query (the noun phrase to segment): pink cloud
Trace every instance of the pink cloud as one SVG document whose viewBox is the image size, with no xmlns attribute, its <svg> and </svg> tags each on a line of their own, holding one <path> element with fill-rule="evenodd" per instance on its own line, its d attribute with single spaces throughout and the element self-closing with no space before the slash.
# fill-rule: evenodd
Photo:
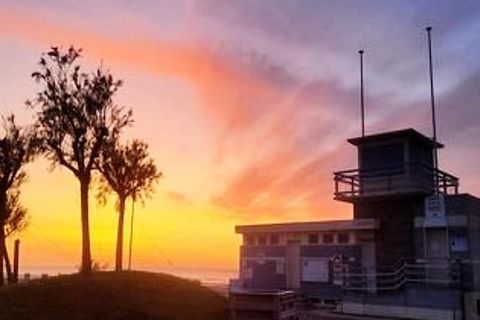
<svg viewBox="0 0 480 320">
<path fill-rule="evenodd" d="M 212 197 L 214 204 L 229 208 L 240 213 L 263 213 L 270 216 L 295 213 L 305 217 L 313 215 L 323 218 L 339 215 L 346 215 L 345 207 L 340 207 L 331 201 L 331 169 L 337 160 L 338 150 L 330 150 L 333 132 L 340 132 L 328 120 L 336 116 L 335 104 L 339 102 L 338 97 L 331 97 L 334 86 L 326 85 L 307 87 L 293 79 L 285 85 L 285 75 L 280 67 L 276 72 L 263 72 L 270 67 L 268 60 L 253 64 L 236 64 L 231 55 L 217 53 L 206 47 L 168 42 L 148 34 L 139 34 L 135 39 L 129 38 L 116 39 L 20 11 L 10 11 L 0 13 L 0 34 L 46 49 L 49 44 L 77 45 L 84 48 L 86 55 L 104 59 L 109 66 L 127 67 L 149 73 L 178 77 L 188 82 L 198 91 L 205 116 L 217 130 L 219 151 L 216 164 L 224 170 L 237 155 L 245 159 L 240 168 L 228 168 L 232 172 L 222 192 Z M 314 132 L 320 134 L 318 144 L 307 141 L 302 136 Z M 339 92 L 342 99 L 350 100 L 348 96 L 343 98 L 345 92 Z M 312 115 L 319 123 L 311 123 Z M 282 81 L 277 81 L 276 76 L 282 77 Z M 311 91 L 320 89 L 321 94 Z"/>
</svg>

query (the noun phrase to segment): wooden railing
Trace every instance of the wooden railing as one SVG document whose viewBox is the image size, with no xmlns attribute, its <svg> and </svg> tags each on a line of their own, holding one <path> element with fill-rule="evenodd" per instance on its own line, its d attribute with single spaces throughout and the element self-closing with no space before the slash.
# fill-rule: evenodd
<svg viewBox="0 0 480 320">
<path fill-rule="evenodd" d="M 394 193 L 411 192 L 433 193 L 435 191 L 446 194 L 458 194 L 458 178 L 445 172 L 420 163 L 406 163 L 402 165 L 388 166 L 369 169 L 356 169 L 340 171 L 334 173 L 335 192 L 334 193 L 336 199 L 347 200 L 363 196 L 370 196 Z"/>
</svg>

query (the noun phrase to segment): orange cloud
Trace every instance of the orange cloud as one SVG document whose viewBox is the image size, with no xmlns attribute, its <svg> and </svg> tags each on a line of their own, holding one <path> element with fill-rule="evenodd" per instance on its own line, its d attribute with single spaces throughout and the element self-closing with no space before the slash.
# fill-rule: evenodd
<svg viewBox="0 0 480 320">
<path fill-rule="evenodd" d="M 329 191 L 331 173 L 323 169 L 318 176 L 320 168 L 329 168 L 334 159 L 327 157 L 311 157 L 309 149 L 305 152 L 298 149 L 295 133 L 300 120 L 302 104 L 308 103 L 305 99 L 295 100 L 296 88 L 275 85 L 271 75 L 262 75 L 255 66 L 235 65 L 228 57 L 213 53 L 209 48 L 168 42 L 145 34 L 134 38 L 115 38 L 37 16 L 26 12 L 5 10 L 0 15 L 0 34 L 29 42 L 46 49 L 47 45 L 54 44 L 75 45 L 84 48 L 87 56 L 93 55 L 106 60 L 111 65 L 136 69 L 145 72 L 178 77 L 187 81 L 198 91 L 205 114 L 218 129 L 219 167 L 242 156 L 244 162 L 235 168 L 227 167 L 229 179 L 222 193 L 213 197 L 213 203 L 241 212 L 254 212 L 265 211 L 269 216 L 284 213 L 301 211 L 305 216 L 326 208 L 330 210 L 331 192 L 319 196 L 318 191 Z M 326 218 L 329 213 L 323 212 L 319 217 Z M 310 163 L 304 164 L 307 159 Z"/>
<path fill-rule="evenodd" d="M 113 64 L 124 67 L 132 68 L 150 73 L 176 76 L 188 81 L 196 87 L 205 101 L 204 106 L 211 108 L 210 113 L 228 123 L 232 127 L 240 126 L 246 123 L 251 115 L 245 112 L 242 106 L 242 100 L 246 102 L 242 94 L 247 91 L 251 96 L 270 94 L 273 92 L 268 83 L 257 80 L 253 77 L 233 68 L 219 56 L 211 54 L 208 50 L 192 46 L 170 43 L 146 34 L 138 36 L 134 39 L 123 38 L 119 39 L 103 36 L 99 33 L 61 23 L 25 12 L 10 9 L 0 12 L 0 35 L 7 37 L 13 37 L 40 46 L 42 50 L 47 50 L 49 45 L 74 45 L 85 49 L 87 57 L 93 55 L 108 61 L 108 65 Z"/>
</svg>

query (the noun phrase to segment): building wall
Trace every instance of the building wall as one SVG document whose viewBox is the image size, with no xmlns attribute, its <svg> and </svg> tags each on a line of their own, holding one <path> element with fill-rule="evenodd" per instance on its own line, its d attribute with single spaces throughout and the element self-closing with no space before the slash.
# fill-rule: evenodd
<svg viewBox="0 0 480 320">
<path fill-rule="evenodd" d="M 466 319 L 469 320 L 480 320 L 480 292 L 476 291 L 478 292 L 471 292 L 466 294 L 465 297 L 465 309 Z"/>
<path fill-rule="evenodd" d="M 448 216 L 452 216 L 465 215 L 467 218 L 467 225 L 463 228 L 452 228 L 452 235 L 457 234 L 464 234 L 467 239 L 467 252 L 461 252 L 459 253 L 451 252 L 451 259 L 459 258 L 466 262 L 463 266 L 464 275 L 463 276 L 464 283 L 463 285 L 466 290 L 471 290 L 476 291 L 480 290 L 480 199 L 468 194 L 459 194 L 457 195 L 450 195 L 445 198 L 446 211 Z"/>
<path fill-rule="evenodd" d="M 374 218 L 380 220 L 380 228 L 375 236 L 376 246 L 376 261 L 379 268 L 396 265 L 401 260 L 415 257 L 414 234 L 414 216 L 423 215 L 424 207 L 424 197 L 406 197 L 397 199 L 393 197 L 387 200 L 363 202 L 354 203 L 354 218 Z"/>
<path fill-rule="evenodd" d="M 466 205 L 468 214 L 469 221 L 468 225 L 469 237 L 469 243 L 471 266 L 472 277 L 471 282 L 473 285 L 470 290 L 476 291 L 480 291 L 480 199 L 473 197 L 468 197 L 468 204 Z"/>
<path fill-rule="evenodd" d="M 265 289 L 286 289 L 285 261 L 286 251 L 285 246 L 241 246 L 240 256 L 241 264 L 241 272 L 240 277 L 246 288 Z"/>
<path fill-rule="evenodd" d="M 306 294 L 320 297 L 331 298 L 340 297 L 341 293 L 341 284 L 335 282 L 334 274 L 332 266 L 332 259 L 336 256 L 341 255 L 348 266 L 348 272 L 354 272 L 362 269 L 362 249 L 361 245 L 350 244 L 348 245 L 300 245 L 300 260 L 297 262 L 300 267 L 300 290 Z M 280 245 L 276 246 L 267 245 L 263 246 L 257 245 L 245 245 L 241 247 L 241 279 L 245 287 L 251 289 L 275 289 L 282 290 L 287 289 L 287 272 L 285 264 L 287 251 L 285 246 Z M 322 267 L 322 271 L 317 269 Z M 313 270 L 310 266 L 314 266 Z"/>
</svg>

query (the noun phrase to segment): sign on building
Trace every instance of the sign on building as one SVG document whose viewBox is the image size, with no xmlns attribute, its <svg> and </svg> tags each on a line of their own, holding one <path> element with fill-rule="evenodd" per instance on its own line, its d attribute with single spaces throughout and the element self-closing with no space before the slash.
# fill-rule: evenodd
<svg viewBox="0 0 480 320">
<path fill-rule="evenodd" d="M 445 207 L 445 199 L 443 194 L 435 194 L 430 196 L 425 199 L 425 227 L 437 227 L 446 226 L 447 220 L 446 222 Z"/>
<path fill-rule="evenodd" d="M 428 218 L 433 218 L 444 217 L 445 215 L 445 203 L 444 196 L 441 194 L 435 194 L 431 196 L 430 196 L 425 199 L 425 217 Z"/>
<path fill-rule="evenodd" d="M 310 258 L 304 258 L 302 262 L 302 281 L 309 282 L 329 282 L 329 263 L 328 259 Z"/>
</svg>

